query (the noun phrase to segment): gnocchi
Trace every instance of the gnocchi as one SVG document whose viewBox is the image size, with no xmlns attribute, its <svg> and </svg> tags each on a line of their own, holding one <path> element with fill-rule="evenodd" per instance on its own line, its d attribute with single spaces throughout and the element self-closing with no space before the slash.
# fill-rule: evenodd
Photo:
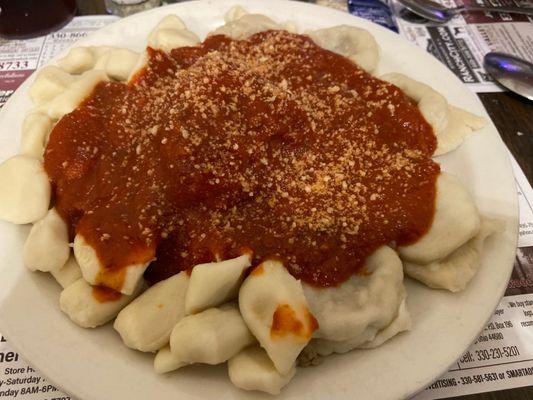
<svg viewBox="0 0 533 400">
<path fill-rule="evenodd" d="M 169 53 L 171 49 L 179 47 L 192 46 L 200 42 L 199 38 L 192 32 L 188 30 L 183 22 L 176 16 L 170 15 L 166 17 L 153 29 L 148 38 L 148 46 L 153 48 L 162 50 Z"/>
<path fill-rule="evenodd" d="M 420 111 L 428 122 L 433 127 L 437 140 L 437 148 L 434 154 L 436 156 L 441 155 L 453 150 L 459 146 L 467 135 L 476 130 L 483 128 L 486 123 L 484 119 L 466 111 L 453 106 L 449 105 L 445 98 L 429 86 L 425 84 L 398 73 L 390 73 L 382 76 L 380 78 L 397 86 L 404 91 L 407 96 L 412 98 L 418 105 Z"/>
<path fill-rule="evenodd" d="M 379 58 L 379 48 L 377 43 L 371 34 L 364 29 L 343 25 L 335 27 L 312 31 L 307 33 L 317 45 L 344 56 L 348 58 L 367 72 L 371 73 L 376 69 Z"/>
<path fill-rule="evenodd" d="M 26 155 L 19 155 L 12 157 L 0 164 L 0 219 L 16 224 L 25 224 L 35 222 L 44 217 L 48 210 L 51 196 L 51 187 L 46 173 L 41 162 L 37 159 Z"/>
<path fill-rule="evenodd" d="M 446 289 L 453 292 L 457 292 L 465 289 L 469 281 L 473 278 L 479 267 L 480 259 L 484 241 L 489 236 L 496 232 L 501 232 L 503 228 L 501 221 L 492 219 L 486 217 L 482 217 L 478 233 L 472 238 L 442 259 L 425 264 L 419 264 L 408 262 L 404 262 L 404 268 L 407 275 L 422 282 L 428 286 L 437 289 Z"/>
<path fill-rule="evenodd" d="M 225 35 L 233 39 L 242 40 L 240 39 L 245 39 L 253 34 L 267 30 L 271 30 L 282 29 L 282 27 L 266 16 L 258 14 L 244 14 L 240 12 L 235 13 L 241 17 L 232 20 L 210 33 L 212 35 Z"/>
<path fill-rule="evenodd" d="M 46 142 L 53 125 L 52 120 L 47 115 L 40 113 L 32 113 L 27 115 L 23 122 L 21 132 L 22 133 L 20 150 L 22 154 L 41 159 L 43 155 Z"/>
<path fill-rule="evenodd" d="M 59 303 L 61 310 L 74 322 L 78 325 L 85 328 L 94 328 L 102 325 L 110 321 L 117 316 L 121 309 L 131 302 L 142 289 L 142 284 L 138 285 L 133 293 L 129 295 L 118 294 L 118 296 L 113 295 L 111 299 L 100 300 L 94 295 L 94 291 L 99 289 L 90 285 L 83 279 L 79 279 L 66 287 L 61 293 Z"/>
<path fill-rule="evenodd" d="M 73 82 L 61 93 L 45 104 L 46 111 L 50 118 L 57 120 L 74 110 L 92 91 L 99 82 L 110 80 L 104 71 L 98 70 L 88 70 L 81 75 L 78 79 Z"/>
<path fill-rule="evenodd" d="M 155 250 L 153 259 L 124 266 L 121 282 L 102 273 L 105 269 L 93 244 L 79 230 L 70 244 L 69 229 L 55 197 L 51 209 L 52 188 L 42 161 L 50 134 L 56 121 L 75 110 L 101 82 L 116 81 L 105 87 L 134 87 L 141 71 L 149 65 L 151 49 L 139 54 L 131 50 L 107 46 L 74 47 L 54 66 L 43 67 L 38 73 L 28 92 L 36 106 L 22 124 L 21 154 L 0 164 L 0 219 L 19 224 L 33 223 L 22 252 L 28 269 L 50 272 L 62 288 L 58 303 L 64 314 L 80 327 L 95 328 L 114 320 L 113 326 L 125 345 L 133 350 L 154 353 L 153 365 L 157 373 L 167 373 L 195 363 L 214 365 L 227 362 L 229 379 L 238 388 L 276 394 L 295 376 L 296 366 L 316 365 L 323 356 L 358 349 L 370 349 L 411 328 L 412 322 L 407 306 L 404 273 L 430 287 L 462 291 L 477 272 L 485 238 L 504 229 L 500 221 L 480 215 L 474 200 L 457 178 L 443 171 L 436 180 L 435 212 L 430 229 L 413 244 L 399 246 L 393 241 L 379 247 L 368 257 L 358 272 L 336 286 L 320 287 L 303 282 L 291 275 L 287 262 L 277 258 L 255 256 L 249 248 L 243 247 L 235 258 L 219 260 L 219 253 L 213 251 L 214 257 L 200 257 L 197 262 L 217 258 L 216 262 L 179 266 L 180 272 L 146 288 L 150 275 L 149 265 L 162 255 Z M 449 104 L 446 98 L 427 85 L 400 74 L 392 73 L 380 78 L 397 86 L 416 103 L 421 114 L 432 127 L 437 139 L 436 156 L 456 149 L 468 134 L 483 127 L 484 119 Z M 345 57 L 370 74 L 377 70 L 381 51 L 374 37 L 364 29 L 344 25 L 305 33 L 316 45 Z M 209 33 L 240 41 L 265 30 L 299 30 L 295 24 L 276 22 L 264 15 L 252 14 L 237 5 L 224 14 L 225 24 Z M 177 16 L 169 15 L 154 27 L 148 37 L 147 46 L 168 53 L 177 48 L 199 45 L 201 39 Z M 177 130 L 156 124 L 146 132 L 136 126 L 132 129 L 140 137 L 171 132 L 184 139 L 190 135 L 185 126 Z M 278 101 L 276 93 L 286 94 L 286 81 L 278 84 L 264 104 Z M 202 105 L 201 112 L 217 114 L 220 110 L 217 104 Z M 173 232 L 169 231 L 156 232 L 155 246 Z M 193 167 L 210 176 L 204 163 L 195 161 Z M 136 224 L 145 229 L 143 209 Z M 278 189 L 275 195 L 285 200 L 289 193 Z M 164 99 L 156 98 L 158 106 L 165 114 Z M 330 87 L 327 93 L 339 93 L 340 87 Z M 290 209 L 280 229 L 291 220 Z M 217 179 L 206 178 L 210 185 L 218 184 Z M 172 229 L 187 223 L 178 219 Z M 157 139 L 164 146 L 170 136 Z M 332 178 L 328 175 L 323 179 L 325 187 Z M 135 156 L 145 157 L 135 146 Z M 180 255 L 184 260 L 190 255 L 184 250 Z M 239 182 L 245 190 L 250 182 Z M 352 66 L 362 77 L 368 75 Z M 128 107 L 122 107 L 119 112 L 128 113 Z M 231 149 L 238 150 L 239 144 L 233 143 Z M 258 155 L 248 152 L 251 161 Z M 174 168 L 170 160 L 165 168 Z M 49 148 L 54 146 L 55 132 Z"/>
<path fill-rule="evenodd" d="M 81 271 L 74 257 L 71 255 L 67 261 L 64 266 L 57 270 L 50 271 L 52 275 L 61 286 L 62 288 L 66 288 L 76 281 L 81 278 Z"/>
<path fill-rule="evenodd" d="M 248 253 L 236 258 L 219 262 L 196 265 L 191 272 L 190 284 L 185 297 L 185 308 L 187 314 L 193 314 L 209 308 L 218 306 L 236 298 L 245 271 L 251 264 L 251 257 Z"/>
<path fill-rule="evenodd" d="M 244 321 L 265 350 L 280 374 L 285 375 L 292 369 L 301 350 L 307 345 L 318 326 L 315 319 L 311 313 L 300 281 L 296 280 L 279 261 L 265 261 L 253 270 L 243 283 L 239 292 L 239 305 Z"/>
<path fill-rule="evenodd" d="M 398 247 L 401 258 L 412 263 L 427 264 L 442 259 L 472 238 L 478 233 L 480 226 L 480 217 L 475 204 L 471 196 L 459 180 L 451 174 L 441 172 L 437 179 L 436 205 L 434 218 L 430 228 L 418 241 L 412 244 Z"/>
<path fill-rule="evenodd" d="M 28 91 L 29 94 L 33 101 L 38 104 L 49 101 L 56 97 L 65 91 L 68 86 L 74 82 L 75 78 L 70 74 L 55 66 L 49 66 L 41 69 Z"/>
<path fill-rule="evenodd" d="M 336 352 L 345 352 L 375 339 L 376 335 L 390 324 L 396 317 L 405 297 L 405 291 L 403 283 L 403 273 L 401 260 L 391 248 L 383 246 L 368 257 L 361 273 L 353 276 L 338 287 L 330 288 L 316 288 L 309 285 L 304 285 L 304 292 L 312 313 L 318 321 L 319 328 L 314 332 L 314 346 L 320 348 L 319 344 L 325 343 L 327 348 L 331 348 Z M 318 350 L 319 354 L 324 355 L 324 351 Z"/>
<path fill-rule="evenodd" d="M 254 337 L 251 333 L 240 314 L 236 304 L 228 304 L 218 308 L 212 308 L 197 314 L 187 316 L 180 320 L 173 329 L 170 338 L 170 350 L 175 359 L 187 363 L 202 363 L 214 365 L 224 362 L 255 341 Z"/>
<path fill-rule="evenodd" d="M 32 228 L 24 245 L 23 252 L 23 258 L 26 265 L 30 270 L 37 270 L 47 272 L 61 270 L 69 258 L 70 250 L 68 236 L 68 228 L 62 218 L 57 212 L 55 208 L 51 208 L 43 219 L 35 223 Z"/>
<path fill-rule="evenodd" d="M 186 272 L 182 272 L 152 286 L 129 304 L 119 313 L 114 323 L 114 328 L 120 335 L 125 345 L 131 348 L 146 352 L 155 352 L 169 343 L 170 335 L 173 328 L 185 315 L 185 293 L 187 293 L 190 279 Z"/>
<path fill-rule="evenodd" d="M 89 283 L 93 285 L 105 283 L 116 290 L 127 295 L 131 295 L 135 290 L 142 278 L 144 272 L 150 263 L 148 262 L 130 265 L 126 268 L 126 272 L 122 281 L 118 283 L 111 277 L 109 282 L 102 282 L 100 273 L 104 268 L 94 248 L 84 239 L 83 235 L 78 233 L 75 237 L 73 246 L 74 254 L 79 265 L 84 279 Z"/>
<path fill-rule="evenodd" d="M 257 390 L 275 395 L 280 393 L 281 389 L 294 377 L 296 370 L 293 366 L 287 373 L 283 375 L 278 372 L 270 359 L 264 350 L 258 346 L 250 346 L 231 358 L 228 362 L 228 374 L 231 381 L 234 385 L 242 389 L 249 390 Z"/>
</svg>

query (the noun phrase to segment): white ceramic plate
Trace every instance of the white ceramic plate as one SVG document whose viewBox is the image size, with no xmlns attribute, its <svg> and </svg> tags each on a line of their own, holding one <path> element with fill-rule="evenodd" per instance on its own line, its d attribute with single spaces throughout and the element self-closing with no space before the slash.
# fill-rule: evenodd
<svg viewBox="0 0 533 400">
<path fill-rule="evenodd" d="M 397 337 L 377 349 L 352 352 L 346 355 L 329 357 L 318 367 L 299 369 L 295 379 L 283 390 L 280 399 L 401 399 L 415 393 L 443 373 L 465 350 L 484 326 L 504 291 L 511 269 L 516 246 L 517 220 L 517 201 L 513 177 L 504 146 L 494 126 L 490 124 L 484 129 L 474 134 L 456 151 L 439 159 L 445 170 L 457 174 L 473 193 L 482 213 L 506 219 L 506 233 L 489 239 L 485 248 L 481 270 L 464 293 L 454 294 L 430 289 L 408 280 L 408 304 L 414 319 L 413 331 Z M 29 362 L 65 391 L 80 399 L 87 400 L 206 399 L 272 398 L 262 394 L 240 391 L 230 384 L 225 367 L 193 366 L 168 375 L 157 375 L 152 368 L 152 355 L 128 350 L 110 325 L 94 330 L 82 329 L 71 323 L 58 307 L 59 287 L 49 275 L 27 271 L 22 262 L 22 247 L 28 228 L 0 222 L 0 330 Z M 451 103 L 488 118 L 479 100 L 449 71 L 433 57 L 386 29 L 344 13 L 317 6 L 280 0 L 208 0 L 181 3 L 135 15 L 112 24 L 81 41 L 76 45 L 110 45 L 127 47 L 140 51 L 145 45 L 148 32 L 164 16 L 171 13 L 179 15 L 191 29 L 202 37 L 223 22 L 223 15 L 232 5 L 241 4 L 250 11 L 263 13 L 280 22 L 293 20 L 300 31 L 346 24 L 363 27 L 374 35 L 382 50 L 378 73 L 398 71 L 429 84 L 446 96 Z M 27 92 L 30 77 L 11 98 L 0 113 L 0 161 L 17 153 L 23 116 L 31 105 Z"/>
</svg>

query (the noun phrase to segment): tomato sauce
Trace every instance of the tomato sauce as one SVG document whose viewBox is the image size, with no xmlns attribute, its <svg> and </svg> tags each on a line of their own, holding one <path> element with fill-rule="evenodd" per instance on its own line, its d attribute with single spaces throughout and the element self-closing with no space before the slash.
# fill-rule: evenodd
<svg viewBox="0 0 533 400">
<path fill-rule="evenodd" d="M 117 301 L 121 299 L 122 295 L 121 293 L 107 287 L 103 286 L 92 286 L 92 292 L 93 296 L 99 303 L 103 303 Z"/>
<path fill-rule="evenodd" d="M 88 99 L 54 126 L 45 154 L 45 167 L 53 184 L 56 208 L 69 224 L 72 234 L 80 234 L 94 247 L 102 263 L 101 285 L 116 280 L 127 265 L 152 261 L 144 275 L 152 284 L 201 263 L 238 256 L 244 247 L 253 250 L 255 266 L 267 257 L 278 257 L 293 276 L 316 286 L 335 286 L 362 269 L 366 257 L 380 246 L 413 243 L 430 228 L 434 213 L 438 165 L 430 159 L 436 147 L 436 136 L 413 102 L 396 87 L 369 75 L 347 59 L 317 46 L 306 36 L 280 31 L 266 31 L 239 42 L 220 35 L 210 37 L 198 46 L 175 49 L 169 54 L 148 48 L 148 64 L 130 83 L 101 82 Z"/>
<path fill-rule="evenodd" d="M 279 304 L 273 314 L 270 334 L 272 338 L 281 338 L 290 335 L 297 337 L 304 341 L 308 341 L 311 337 L 314 331 L 318 329 L 319 325 L 313 315 L 306 309 L 305 317 L 305 321 L 300 320 L 290 305 L 286 304 Z"/>
</svg>

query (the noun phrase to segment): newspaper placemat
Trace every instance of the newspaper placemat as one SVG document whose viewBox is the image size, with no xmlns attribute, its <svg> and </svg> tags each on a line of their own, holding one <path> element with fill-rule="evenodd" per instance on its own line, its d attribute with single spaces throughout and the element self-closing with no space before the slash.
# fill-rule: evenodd
<svg viewBox="0 0 533 400">
<path fill-rule="evenodd" d="M 478 11 L 459 14 L 445 24 L 433 23 L 409 11 L 396 0 L 348 0 L 348 10 L 354 15 L 368 19 L 400 34 L 433 55 L 444 64 L 475 92 L 496 92 L 502 90 L 484 70 L 483 59 L 485 54 L 492 51 L 505 52 L 533 62 L 533 17 L 524 15 Z M 493 0 L 483 2 L 488 5 L 532 7 L 531 0 Z M 480 0 L 433 0 L 448 7 L 464 4 L 477 4 Z M 343 0 L 327 0 L 339 3 Z"/>
<path fill-rule="evenodd" d="M 513 274 L 506 293 L 490 322 L 475 343 L 447 373 L 414 399 L 419 400 L 441 398 L 529 385 L 533 384 L 533 303 L 533 190 L 520 168 L 513 159 L 520 204 L 520 236 Z M 10 41 L 0 40 L 0 108 L 12 93 L 33 71 L 76 40 L 117 19 L 110 16 L 90 16 L 76 18 L 61 30 L 47 36 L 24 41 Z M 0 333 L 0 398 L 30 400 L 67 400 L 71 398 L 62 393 L 24 361 Z M 425 26 L 419 26 L 419 34 L 412 38 L 432 37 L 421 33 L 432 31 Z M 533 47 L 532 35 L 528 46 Z M 533 50 L 526 46 L 530 51 L 533 56 Z M 407 32 L 412 28 L 403 28 Z"/>
<path fill-rule="evenodd" d="M 400 34 L 409 40 L 431 53 L 457 75 L 472 90 L 476 92 L 495 92 L 501 90 L 483 68 L 483 57 L 487 52 L 494 51 L 509 53 L 527 60 L 533 63 L 533 17 L 514 14 L 494 13 L 478 11 L 459 14 L 446 24 L 430 23 L 405 9 L 397 0 L 390 0 L 389 4 Z M 477 4 L 477 0 L 433 0 L 449 7 L 454 7 L 461 4 Z M 497 0 L 494 5 L 519 5 L 528 1 L 512 0 Z"/>
<path fill-rule="evenodd" d="M 26 40 L 10 40 L 0 39 L 0 108 L 16 89 L 33 71 L 47 62 L 62 50 L 68 47 L 73 43 L 91 32 L 100 28 L 118 19 L 118 17 L 105 15 L 103 16 L 93 16 L 79 17 L 75 18 L 62 29 L 48 35 Z"/>
</svg>

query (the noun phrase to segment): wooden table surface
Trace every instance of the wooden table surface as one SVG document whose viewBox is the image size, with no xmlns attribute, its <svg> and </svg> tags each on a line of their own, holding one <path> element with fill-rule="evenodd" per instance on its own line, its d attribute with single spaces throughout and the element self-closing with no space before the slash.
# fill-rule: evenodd
<svg viewBox="0 0 533 400">
<path fill-rule="evenodd" d="M 497 128 L 503 140 L 514 156 L 530 182 L 533 183 L 533 102 L 508 92 L 500 93 L 483 93 L 478 95 Z M 456 400 L 533 400 L 533 384 L 532 386 L 500 391 L 448 398 Z M 105 14 L 104 0 L 78 0 L 78 15 Z"/>
</svg>

